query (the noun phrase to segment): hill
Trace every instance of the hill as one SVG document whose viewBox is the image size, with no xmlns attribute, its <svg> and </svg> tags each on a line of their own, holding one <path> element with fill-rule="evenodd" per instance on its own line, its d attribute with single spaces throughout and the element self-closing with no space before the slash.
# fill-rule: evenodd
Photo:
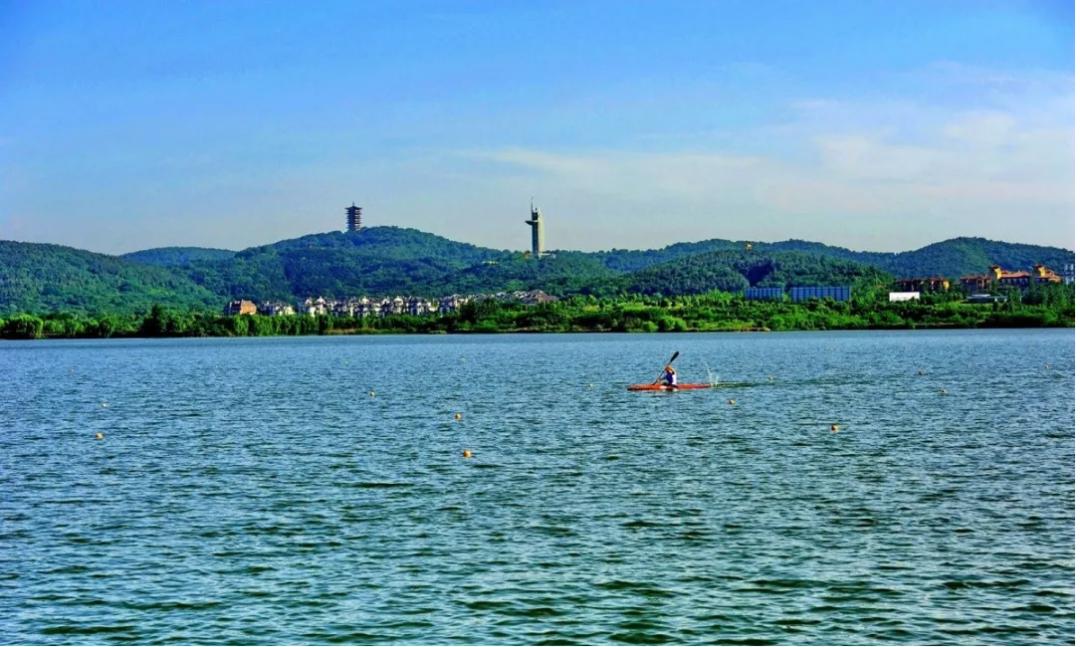
<svg viewBox="0 0 1080 647">
<path fill-rule="evenodd" d="M 417 230 L 392 227 L 376 227 L 357 232 L 316 234 L 244 250 L 227 259 L 193 262 L 182 268 L 192 280 L 214 292 L 236 298 L 293 300 L 313 295 L 341 297 L 363 294 L 413 294 L 421 296 L 435 296 L 443 293 L 449 275 L 485 262 L 512 257 L 509 253 L 457 242 Z"/>
<path fill-rule="evenodd" d="M 898 277 L 984 273 L 991 263 L 1018 270 L 1041 262 L 1057 270 L 1074 259 L 1074 253 L 1064 249 L 1005 243 L 977 238 L 957 238 L 904 253 L 862 252 L 800 240 L 753 244 L 750 251 L 742 241 L 713 240 L 677 244 L 654 250 L 614 250 L 603 252 L 558 251 L 538 261 L 518 252 L 479 247 L 412 229 L 377 227 L 356 232 L 315 234 L 238 251 L 183 247 L 152 249 L 114 257 L 53 245 L 0 242 L 0 314 L 21 311 L 146 312 L 154 302 L 172 307 L 217 310 L 230 298 L 294 301 L 319 294 L 328 297 L 410 295 L 434 297 L 449 294 L 541 289 L 555 295 L 590 294 L 603 296 L 629 292 L 672 295 L 760 286 L 807 284 L 851 285 L 864 280 L 879 281 L 885 272 Z"/>
<path fill-rule="evenodd" d="M 851 285 L 868 281 L 888 282 L 889 275 L 868 265 L 801 252 L 781 252 L 769 254 L 743 251 L 714 251 L 694 255 L 655 265 L 633 273 L 624 279 L 625 290 L 632 293 L 674 295 L 695 294 L 716 290 L 725 291 L 740 291 L 749 287 L 790 287 L 798 285 Z"/>
<path fill-rule="evenodd" d="M 184 265 L 200 261 L 216 261 L 225 260 L 235 255 L 236 251 L 211 248 L 189 247 L 164 247 L 139 251 L 121 255 L 120 258 L 142 264 L 169 267 Z"/>
<path fill-rule="evenodd" d="M 914 251 L 890 255 L 865 253 L 850 260 L 867 263 L 900 277 L 938 275 L 957 277 L 965 274 L 986 273 L 989 266 L 996 264 L 1008 269 L 1029 269 L 1036 264 L 1043 264 L 1060 272 L 1065 264 L 1075 262 L 1075 252 L 1060 248 L 1002 242 L 970 237 L 952 239 L 933 244 Z M 870 256 L 884 257 L 879 259 Z"/>
<path fill-rule="evenodd" d="M 1008 269 L 1029 269 L 1038 262 L 1060 272 L 1065 263 L 1074 263 L 1075 253 L 1062 248 L 1009 243 L 973 237 L 964 237 L 938 242 L 916 250 L 897 253 L 856 251 L 820 243 L 795 239 L 773 243 L 749 241 L 754 253 L 771 254 L 782 252 L 798 252 L 869 265 L 898 277 L 910 277 L 940 275 L 954 278 L 967 274 L 986 273 L 989 266 L 996 264 Z M 656 250 L 614 250 L 594 253 L 607 267 L 621 271 L 630 272 L 673 260 L 707 252 L 744 250 L 748 241 L 734 241 L 714 239 L 695 243 L 680 243 Z"/>
<path fill-rule="evenodd" d="M 109 312 L 122 313 L 145 312 L 155 303 L 186 309 L 221 308 L 221 296 L 197 284 L 187 277 L 164 268 L 139 265 L 120 258 L 56 245 L 0 241 L 0 313 L 31 312 Z"/>
</svg>

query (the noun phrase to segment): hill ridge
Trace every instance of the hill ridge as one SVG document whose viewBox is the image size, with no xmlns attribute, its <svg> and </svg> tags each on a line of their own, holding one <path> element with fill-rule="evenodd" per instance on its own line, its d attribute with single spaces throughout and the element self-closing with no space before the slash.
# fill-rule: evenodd
<svg viewBox="0 0 1080 647">
<path fill-rule="evenodd" d="M 538 262 L 521 252 L 488 248 L 407 227 L 381 226 L 354 232 L 320 232 L 236 251 L 193 247 L 164 247 L 113 256 L 50 243 L 0 242 L 0 312 L 55 310 L 144 310 L 152 303 L 191 308 L 220 308 L 228 299 L 295 300 L 310 296 L 336 296 L 408 294 L 418 296 L 539 289 L 556 294 L 614 294 L 629 291 L 669 294 L 712 289 L 739 289 L 748 285 L 788 284 L 797 280 L 833 281 L 886 280 L 885 273 L 898 277 L 984 273 L 993 262 L 1009 269 L 1026 269 L 1038 262 L 1060 271 L 1063 264 L 1074 262 L 1074 253 L 1066 249 L 996 241 L 978 237 L 957 237 L 905 252 L 865 252 L 798 239 L 765 243 L 716 239 L 676 243 L 658 249 L 587 252 L 559 249 Z"/>
</svg>

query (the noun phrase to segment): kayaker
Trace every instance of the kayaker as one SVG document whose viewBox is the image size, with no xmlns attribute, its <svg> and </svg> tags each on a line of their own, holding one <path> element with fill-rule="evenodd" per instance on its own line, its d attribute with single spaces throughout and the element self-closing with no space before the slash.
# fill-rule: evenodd
<svg viewBox="0 0 1080 647">
<path fill-rule="evenodd" d="M 669 387 L 676 388 L 678 385 L 677 375 L 676 371 L 672 365 L 669 364 L 665 366 L 661 380 L 663 384 Z"/>
</svg>

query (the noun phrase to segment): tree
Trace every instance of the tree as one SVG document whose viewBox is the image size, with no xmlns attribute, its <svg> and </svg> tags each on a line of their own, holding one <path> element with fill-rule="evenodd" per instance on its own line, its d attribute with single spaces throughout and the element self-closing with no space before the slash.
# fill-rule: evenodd
<svg viewBox="0 0 1080 647">
<path fill-rule="evenodd" d="M 3 330 L 3 337 L 11 339 L 37 339 L 42 337 L 43 333 L 44 324 L 43 320 L 35 316 L 23 314 L 18 314 L 7 320 L 4 325 Z"/>
</svg>

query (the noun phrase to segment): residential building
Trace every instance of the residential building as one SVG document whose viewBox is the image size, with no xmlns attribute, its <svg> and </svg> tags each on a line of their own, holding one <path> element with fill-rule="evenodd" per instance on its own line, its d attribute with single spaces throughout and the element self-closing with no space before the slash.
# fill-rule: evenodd
<svg viewBox="0 0 1080 647">
<path fill-rule="evenodd" d="M 1052 270 L 1040 264 L 1033 265 L 1033 270 L 1031 276 L 1033 282 L 1039 284 L 1058 283 L 1062 283 L 1063 281 L 1062 277 L 1057 274 Z"/>
<path fill-rule="evenodd" d="M 254 302 L 247 300 L 235 300 L 230 302 L 224 309 L 225 316 L 246 315 L 252 315 L 257 314 L 258 309 Z"/>
<path fill-rule="evenodd" d="M 932 277 L 905 278 L 896 280 L 895 284 L 899 291 L 904 292 L 939 291 L 948 291 L 951 285 L 951 281 L 947 278 L 938 276 Z"/>
<path fill-rule="evenodd" d="M 436 312 L 438 308 L 436 304 L 428 300 L 416 297 L 410 297 L 406 304 L 406 310 L 410 315 L 417 316 L 422 316 Z"/>
<path fill-rule="evenodd" d="M 455 295 L 444 297 L 439 300 L 438 307 L 438 313 L 442 315 L 450 314 L 455 312 L 463 305 L 470 300 L 466 297 Z"/>
<path fill-rule="evenodd" d="M 267 301 L 259 304 L 258 309 L 259 314 L 267 316 L 286 316 L 295 314 L 295 309 L 290 305 L 284 303 Z"/>
</svg>

